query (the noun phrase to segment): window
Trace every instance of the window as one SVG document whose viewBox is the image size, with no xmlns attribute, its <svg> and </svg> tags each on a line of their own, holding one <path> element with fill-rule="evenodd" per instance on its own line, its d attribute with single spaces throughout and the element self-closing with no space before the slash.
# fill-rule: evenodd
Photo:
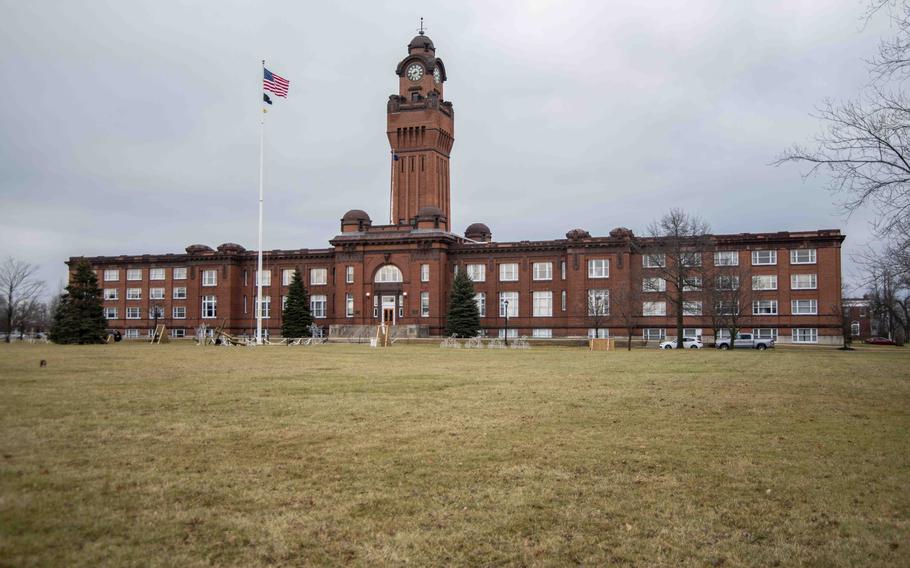
<svg viewBox="0 0 910 568">
<path fill-rule="evenodd" d="M 113 269 L 104 270 L 104 281 L 119 281 L 119 270 Z"/>
<path fill-rule="evenodd" d="M 715 313 L 718 315 L 739 315 L 739 308 L 738 301 L 719 301 L 715 303 Z"/>
<path fill-rule="evenodd" d="M 271 284 L 271 270 L 263 270 L 260 279 L 258 270 L 254 272 L 257 285 L 261 285 L 263 287 L 269 287 Z"/>
<path fill-rule="evenodd" d="M 739 280 L 738 276 L 721 275 L 717 277 L 715 283 L 715 288 L 718 290 L 737 290 L 739 287 Z"/>
<path fill-rule="evenodd" d="M 262 296 L 261 313 L 261 317 L 264 319 L 270 319 L 270 310 L 271 300 L 270 296 Z M 259 305 L 258 296 L 254 302 L 257 307 Z"/>
<path fill-rule="evenodd" d="M 566 273 L 567 267 L 566 262 L 564 259 L 560 264 L 561 275 L 561 279 L 564 280 L 566 279 Z"/>
<path fill-rule="evenodd" d="M 773 265 L 777 264 L 777 252 L 773 250 L 762 250 L 760 251 L 752 251 L 752 265 Z"/>
<path fill-rule="evenodd" d="M 172 294 L 172 299 L 187 299 L 187 287 L 174 287 Z"/>
<path fill-rule="evenodd" d="M 518 263 L 505 263 L 499 265 L 500 271 L 500 281 L 518 281 Z"/>
<path fill-rule="evenodd" d="M 532 338 L 552 338 L 552 329 L 532 329 Z"/>
<path fill-rule="evenodd" d="M 137 281 L 142 280 L 142 269 L 127 269 L 127 280 L 133 281 Z"/>
<path fill-rule="evenodd" d="M 647 301 L 643 303 L 643 307 L 642 316 L 666 316 L 666 302 Z"/>
<path fill-rule="evenodd" d="M 126 300 L 141 300 L 142 292 L 141 288 L 128 288 L 127 293 Z"/>
<path fill-rule="evenodd" d="M 752 277 L 752 290 L 777 290 L 778 279 L 777 275 L 758 275 Z"/>
<path fill-rule="evenodd" d="M 404 317 L 404 297 L 403 295 L 399 295 L 398 300 L 398 316 L 399 318 Z"/>
<path fill-rule="evenodd" d="M 327 295 L 313 295 L 311 298 L 311 311 L 314 318 L 327 318 Z M 319 269 L 324 271 L 325 269 Z"/>
<path fill-rule="evenodd" d="M 665 267 L 665 255 L 662 253 L 653 253 L 651 254 L 647 254 L 642 256 L 643 267 L 648 268 L 661 268 Z"/>
<path fill-rule="evenodd" d="M 139 330 L 137 329 L 126 329 L 125 332 L 125 337 L 128 339 L 135 339 L 139 337 Z"/>
<path fill-rule="evenodd" d="M 111 289 L 104 289 L 104 300 L 117 300 L 119 296 L 118 295 L 118 290 L 115 288 Z"/>
<path fill-rule="evenodd" d="M 702 329 L 698 328 L 697 329 L 689 328 L 683 328 L 683 338 L 702 338 Z"/>
<path fill-rule="evenodd" d="M 683 316 L 698 316 L 702 315 L 703 311 L 703 306 L 701 301 L 683 301 Z"/>
<path fill-rule="evenodd" d="M 739 256 L 737 251 L 716 251 L 714 254 L 714 266 L 739 266 Z"/>
<path fill-rule="evenodd" d="M 642 279 L 642 290 L 645 292 L 664 292 L 666 289 L 666 280 L 662 278 L 658 277 L 647 277 Z"/>
<path fill-rule="evenodd" d="M 187 268 L 184 267 L 172 268 L 172 280 L 183 280 L 187 278 Z"/>
<path fill-rule="evenodd" d="M 420 297 L 420 313 L 421 317 L 429 317 L 430 313 L 430 303 L 429 292 L 421 292 Z"/>
<path fill-rule="evenodd" d="M 729 329 L 720 329 L 718 330 L 717 331 L 716 340 L 729 339 L 730 339 L 730 334 Z"/>
<path fill-rule="evenodd" d="M 354 283 L 354 266 L 346 266 L 345 273 L 345 279 L 346 283 L 350 283 L 348 284 Z"/>
<path fill-rule="evenodd" d="M 561 311 L 566 311 L 567 309 L 567 291 L 563 290 L 561 293 Z"/>
<path fill-rule="evenodd" d="M 420 278 L 421 282 L 430 282 L 430 264 L 421 264 L 420 269 Z"/>
<path fill-rule="evenodd" d="M 861 329 L 860 322 L 856 321 L 852 321 L 850 329 L 851 329 L 851 336 L 856 337 L 860 335 L 861 331 Z"/>
<path fill-rule="evenodd" d="M 379 315 L 379 296 L 374 294 L 373 299 L 373 317 L 378 319 Z"/>
<path fill-rule="evenodd" d="M 345 296 L 345 317 L 354 317 L 354 299 L 353 294 L 347 293 Z"/>
<path fill-rule="evenodd" d="M 207 287 L 216 286 L 217 284 L 217 270 L 204 270 L 203 273 L 202 285 Z"/>
<path fill-rule="evenodd" d="M 186 306 L 174 306 L 172 310 L 172 315 L 173 319 L 186 319 Z"/>
<path fill-rule="evenodd" d="M 118 309 L 115 307 L 105 307 L 104 310 L 104 314 L 106 319 L 118 319 Z"/>
<path fill-rule="evenodd" d="M 778 337 L 778 330 L 775 328 L 756 328 L 752 330 L 754 339 L 772 339 L 776 341 Z"/>
<path fill-rule="evenodd" d="M 816 249 L 798 249 L 790 251 L 790 264 L 816 264 Z"/>
<path fill-rule="evenodd" d="M 486 266 L 483 264 L 468 264 L 466 267 L 468 277 L 474 282 L 485 282 L 485 270 Z"/>
<path fill-rule="evenodd" d="M 798 289 L 817 289 L 817 274 L 791 274 L 791 289 L 797 290 Z"/>
<path fill-rule="evenodd" d="M 532 295 L 532 301 L 533 317 L 552 317 L 552 292 L 548 291 L 535 291 Z"/>
<path fill-rule="evenodd" d="M 149 319 L 159 319 L 164 318 L 164 308 L 161 306 L 152 306 L 149 310 Z"/>
<path fill-rule="evenodd" d="M 403 282 L 403 277 L 401 272 L 395 265 L 388 264 L 381 267 L 375 274 L 374 282 L 381 283 L 386 283 L 393 282 L 391 283 Z"/>
<path fill-rule="evenodd" d="M 288 297 L 282 294 L 281 299 L 281 307 L 282 313 L 283 313 L 287 306 L 287 301 Z"/>
<path fill-rule="evenodd" d="M 543 281 L 552 280 L 552 262 L 535 262 L 533 265 L 533 280 Z"/>
<path fill-rule="evenodd" d="M 590 259 L 588 262 L 588 278 L 609 278 L 609 259 Z"/>
<path fill-rule="evenodd" d="M 757 300 L 752 302 L 752 315 L 778 315 L 778 300 Z"/>
<path fill-rule="evenodd" d="M 500 329 L 498 332 L 498 338 L 503 339 L 507 337 L 511 339 L 518 337 L 518 330 L 514 328 L 511 328 L 506 331 L 505 329 Z"/>
<path fill-rule="evenodd" d="M 153 300 L 161 300 L 165 298 L 165 288 L 150 288 L 149 293 L 149 298 Z"/>
<path fill-rule="evenodd" d="M 791 300 L 791 311 L 792 315 L 817 315 L 817 300 L 813 299 L 806 300 Z"/>
<path fill-rule="evenodd" d="M 792 343 L 817 343 L 817 328 L 796 328 L 792 330 Z"/>
<path fill-rule="evenodd" d="M 295 270 L 293 269 L 283 269 L 281 273 L 282 285 L 284 286 L 288 286 L 291 284 Z"/>
<path fill-rule="evenodd" d="M 588 338 L 595 338 L 604 339 L 609 337 L 609 330 L 604 328 L 594 329 L 596 328 L 589 328 L 588 331 Z"/>
<path fill-rule="evenodd" d="M 165 268 L 150 268 L 149 271 L 149 280 L 165 280 Z"/>
<path fill-rule="evenodd" d="M 518 317 L 519 308 L 519 297 L 518 292 L 501 292 L 499 296 L 499 317 Z"/>
<path fill-rule="evenodd" d="M 701 253 L 695 252 L 685 252 L 680 254 L 680 265 L 688 267 L 697 267 L 702 265 L 702 258 Z"/>
<path fill-rule="evenodd" d="M 683 278 L 683 291 L 686 292 L 697 291 L 701 290 L 702 286 L 702 281 L 701 277 L 693 276 Z"/>
<path fill-rule="evenodd" d="M 185 336 L 185 329 L 183 328 L 173 328 L 175 329 L 171 329 L 171 337 L 174 338 L 184 338 Z"/>
<path fill-rule="evenodd" d="M 665 338 L 665 329 L 647 328 L 643 330 L 643 340 L 650 340 L 659 341 Z"/>
<path fill-rule="evenodd" d="M 486 302 L 485 293 L 476 293 L 475 296 L 475 302 L 477 305 L 480 317 L 486 317 Z"/>
<path fill-rule="evenodd" d="M 246 314 L 248 313 L 248 296 L 244 294 L 243 299 L 243 313 Z"/>
<path fill-rule="evenodd" d="M 126 319 L 140 319 L 140 307 L 128 307 L 126 310 Z"/>
<path fill-rule="evenodd" d="M 212 295 L 208 296 L 202 296 L 202 319 L 211 319 L 217 317 L 217 301 L 216 296 Z"/>
<path fill-rule="evenodd" d="M 590 289 L 588 292 L 588 307 L 587 312 L 589 316 L 602 315 L 609 315 L 609 289 Z"/>
</svg>

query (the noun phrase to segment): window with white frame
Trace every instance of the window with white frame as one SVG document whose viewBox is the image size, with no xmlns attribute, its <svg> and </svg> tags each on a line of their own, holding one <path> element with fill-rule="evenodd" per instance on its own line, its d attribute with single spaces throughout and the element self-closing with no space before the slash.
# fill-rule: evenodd
<svg viewBox="0 0 910 568">
<path fill-rule="evenodd" d="M 173 319 L 186 319 L 186 306 L 174 306 L 172 309 L 172 315 Z"/>
<path fill-rule="evenodd" d="M 479 312 L 480 317 L 486 317 L 486 300 L 485 293 L 476 293 L 474 298 Z"/>
<path fill-rule="evenodd" d="M 201 314 L 203 319 L 211 319 L 217 317 L 217 298 L 213 294 L 208 296 L 203 296 L 201 300 Z"/>
<path fill-rule="evenodd" d="M 518 281 L 518 263 L 504 263 L 499 265 L 500 273 L 499 281 Z"/>
<path fill-rule="evenodd" d="M 140 319 L 140 315 L 141 315 L 139 307 L 126 307 L 126 319 Z"/>
<path fill-rule="evenodd" d="M 170 330 L 170 333 L 172 338 L 183 338 L 186 336 L 185 329 L 183 328 L 174 328 Z"/>
<path fill-rule="evenodd" d="M 656 277 L 647 277 L 642 279 L 642 288 L 643 292 L 664 292 L 666 289 L 666 281 L 664 278 Z"/>
<path fill-rule="evenodd" d="M 172 293 L 172 299 L 187 299 L 187 287 L 174 287 Z"/>
<path fill-rule="evenodd" d="M 202 286 L 207 287 L 217 286 L 217 270 L 204 270 L 202 276 Z"/>
<path fill-rule="evenodd" d="M 264 319 L 270 319 L 271 296 L 262 296 L 261 313 L 261 317 Z M 254 302 L 254 305 L 258 306 L 258 296 Z"/>
<path fill-rule="evenodd" d="M 154 288 L 149 288 L 149 298 L 153 300 L 161 300 L 165 298 L 165 288 L 161 287 Z"/>
<path fill-rule="evenodd" d="M 286 295 L 282 295 L 281 298 L 281 307 L 282 315 L 286 308 L 287 304 L 288 297 Z"/>
<path fill-rule="evenodd" d="M 501 340 L 507 337 L 510 339 L 518 338 L 518 330 L 514 328 L 507 329 L 509 330 L 501 329 L 498 332 L 498 336 Z"/>
<path fill-rule="evenodd" d="M 374 282 L 381 283 L 394 283 L 403 282 L 403 276 L 401 271 L 397 266 L 390 264 L 385 264 L 375 274 Z"/>
<path fill-rule="evenodd" d="M 716 340 L 719 340 L 730 339 L 730 334 L 729 329 L 718 329 L 717 331 Z"/>
<path fill-rule="evenodd" d="M 752 315 L 778 315 L 778 300 L 757 300 L 752 302 Z"/>
<path fill-rule="evenodd" d="M 717 301 L 715 304 L 715 313 L 718 315 L 739 315 L 739 306 L 737 301 Z"/>
<path fill-rule="evenodd" d="M 738 251 L 714 251 L 714 265 L 719 267 L 722 266 L 739 266 L 739 256 Z"/>
<path fill-rule="evenodd" d="M 560 263 L 561 279 L 564 280 L 566 279 L 567 265 L 566 261 L 562 260 Z"/>
<path fill-rule="evenodd" d="M 248 313 L 248 296 L 244 294 L 242 304 L 243 313 L 246 314 Z"/>
<path fill-rule="evenodd" d="M 164 313 L 164 306 L 151 306 L 149 309 L 149 319 L 161 319 L 165 317 Z"/>
<path fill-rule="evenodd" d="M 345 273 L 345 282 L 349 284 L 354 283 L 354 273 L 355 267 L 351 265 L 346 266 Z"/>
<path fill-rule="evenodd" d="M 816 264 L 816 249 L 795 249 L 790 251 L 790 264 Z"/>
<path fill-rule="evenodd" d="M 254 280 L 258 283 L 256 284 L 265 287 L 269 287 L 271 284 L 271 270 L 270 269 L 266 270 L 263 270 L 260 277 L 258 270 L 254 272 Z"/>
<path fill-rule="evenodd" d="M 118 319 L 118 308 L 114 307 L 106 307 L 104 309 L 105 319 Z"/>
<path fill-rule="evenodd" d="M 806 299 L 802 300 L 791 300 L 791 315 L 817 315 L 817 299 Z"/>
<path fill-rule="evenodd" d="M 420 282 L 430 282 L 430 264 L 420 264 Z"/>
<path fill-rule="evenodd" d="M 474 282 L 485 282 L 485 270 L 486 266 L 483 264 L 467 264 L 466 267 L 467 274 L 470 279 Z"/>
<path fill-rule="evenodd" d="M 777 264 L 777 251 L 773 250 L 758 250 L 751 253 L 752 259 L 752 265 L 773 265 Z"/>
<path fill-rule="evenodd" d="M 665 255 L 662 253 L 652 253 L 650 254 L 646 254 L 642 256 L 642 262 L 644 268 L 662 268 L 666 266 Z"/>
<path fill-rule="evenodd" d="M 353 294 L 347 293 L 345 296 L 345 317 L 349 317 L 349 318 L 354 316 L 354 299 Z"/>
<path fill-rule="evenodd" d="M 609 259 L 588 259 L 588 278 L 609 278 Z"/>
<path fill-rule="evenodd" d="M 141 288 L 128 288 L 126 298 L 128 300 L 141 300 L 142 294 Z"/>
<path fill-rule="evenodd" d="M 601 316 L 609 315 L 610 302 L 608 289 L 588 289 L 587 314 L 590 316 L 602 315 Z"/>
<path fill-rule="evenodd" d="M 104 271 L 104 281 L 119 281 L 119 270 L 115 269 L 108 269 Z"/>
<path fill-rule="evenodd" d="M 533 265 L 533 280 L 544 281 L 552 280 L 552 262 L 535 262 Z"/>
<path fill-rule="evenodd" d="M 117 300 L 119 296 L 118 295 L 118 289 L 114 288 L 105 288 L 104 291 L 104 300 Z"/>
<path fill-rule="evenodd" d="M 609 338 L 609 330 L 605 328 L 588 328 L 588 338 L 595 338 L 602 339 Z"/>
<path fill-rule="evenodd" d="M 311 312 L 314 318 L 318 318 L 322 319 L 327 317 L 327 295 L 313 295 L 311 298 Z"/>
<path fill-rule="evenodd" d="M 532 293 L 532 301 L 533 317 L 552 317 L 552 291 L 536 291 Z"/>
<path fill-rule="evenodd" d="M 282 269 L 281 274 L 281 282 L 283 286 L 288 286 L 291 284 L 295 270 L 293 269 Z"/>
<path fill-rule="evenodd" d="M 552 338 L 552 329 L 536 328 L 532 330 L 532 338 Z"/>
<path fill-rule="evenodd" d="M 177 267 L 172 269 L 172 280 L 183 280 L 187 278 L 187 268 L 183 267 Z"/>
<path fill-rule="evenodd" d="M 568 291 L 565 290 L 561 291 L 561 311 L 566 311 L 567 309 L 567 292 Z"/>
<path fill-rule="evenodd" d="M 791 274 L 791 289 L 797 290 L 802 289 L 817 289 L 817 274 Z"/>
<path fill-rule="evenodd" d="M 861 329 L 860 322 L 856 321 L 852 321 L 854 322 L 851 322 L 851 336 L 856 337 L 860 335 L 861 331 Z"/>
<path fill-rule="evenodd" d="M 508 317 L 517 317 L 519 312 L 519 296 L 518 292 L 501 292 L 499 295 L 499 317 L 505 317 L 508 313 Z M 508 310 L 506 312 L 506 306 L 508 306 Z"/>
<path fill-rule="evenodd" d="M 778 330 L 775 328 L 755 328 L 752 330 L 754 339 L 762 339 L 767 340 L 772 339 L 776 341 L 778 337 Z"/>
<path fill-rule="evenodd" d="M 739 277 L 730 275 L 722 275 L 716 277 L 715 282 L 715 288 L 718 290 L 737 290 L 739 287 Z"/>
<path fill-rule="evenodd" d="M 818 340 L 817 335 L 817 328 L 794 328 L 792 331 L 792 343 L 817 343 Z"/>
<path fill-rule="evenodd" d="M 138 281 L 142 280 L 142 269 L 127 269 L 127 281 Z"/>
<path fill-rule="evenodd" d="M 699 327 L 699 329 L 687 328 L 683 328 L 683 338 L 696 338 L 700 339 L 702 336 L 702 331 Z"/>
<path fill-rule="evenodd" d="M 139 330 L 137 329 L 126 329 L 125 332 L 124 336 L 128 339 L 135 339 L 139 337 Z"/>
<path fill-rule="evenodd" d="M 650 341 L 657 341 L 665 339 L 665 330 L 656 328 L 644 328 L 643 331 L 643 339 Z"/>
<path fill-rule="evenodd" d="M 698 316 L 702 315 L 703 311 L 703 306 L 701 301 L 683 301 L 683 316 Z"/>
<path fill-rule="evenodd" d="M 702 289 L 702 278 L 697 276 L 683 277 L 683 291 L 686 292 L 698 291 Z"/>
<path fill-rule="evenodd" d="M 701 253 L 697 252 L 684 252 L 680 254 L 679 258 L 681 266 L 690 267 L 697 267 L 702 265 L 702 257 Z"/>
<path fill-rule="evenodd" d="M 165 268 L 150 268 L 149 271 L 149 280 L 165 280 Z"/>
<path fill-rule="evenodd" d="M 642 316 L 666 316 L 666 302 L 660 301 L 647 301 L 643 303 Z"/>
<path fill-rule="evenodd" d="M 778 279 L 777 275 L 754 275 L 752 278 L 752 290 L 776 290 L 778 286 Z"/>
<path fill-rule="evenodd" d="M 429 292 L 420 292 L 420 317 L 429 317 L 430 313 L 430 301 Z"/>
</svg>

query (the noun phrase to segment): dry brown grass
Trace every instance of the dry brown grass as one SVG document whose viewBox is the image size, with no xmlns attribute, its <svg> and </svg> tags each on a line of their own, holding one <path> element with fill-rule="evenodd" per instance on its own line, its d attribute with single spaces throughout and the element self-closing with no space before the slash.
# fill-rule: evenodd
<svg viewBox="0 0 910 568">
<path fill-rule="evenodd" d="M 370 565 L 752 565 L 879 566 L 906 563 L 910 550 L 910 351 L 904 349 L 743 352 L 588 352 L 581 350 L 481 351 L 399 346 L 380 351 L 361 346 L 244 349 L 145 344 L 89 347 L 0 346 L 0 565 L 33 566 Z"/>
</svg>

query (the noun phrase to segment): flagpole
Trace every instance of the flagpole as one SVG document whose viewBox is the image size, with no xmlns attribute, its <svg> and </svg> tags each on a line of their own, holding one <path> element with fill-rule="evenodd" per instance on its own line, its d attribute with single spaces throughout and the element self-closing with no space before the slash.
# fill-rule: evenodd
<svg viewBox="0 0 910 568">
<path fill-rule="evenodd" d="M 262 107 L 260 115 L 260 152 L 259 175 L 259 198 L 258 221 L 258 253 L 256 279 L 257 290 L 256 313 L 256 345 L 262 345 L 262 288 L 263 252 L 262 248 L 263 242 L 263 178 L 264 156 L 264 130 L 265 104 L 263 99 L 261 103 Z M 262 60 L 263 76 L 265 72 L 265 60 Z"/>
</svg>

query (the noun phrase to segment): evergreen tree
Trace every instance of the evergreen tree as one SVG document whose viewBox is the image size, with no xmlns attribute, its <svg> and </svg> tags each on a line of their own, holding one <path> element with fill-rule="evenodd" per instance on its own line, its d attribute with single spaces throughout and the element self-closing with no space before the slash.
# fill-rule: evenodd
<svg viewBox="0 0 910 568">
<path fill-rule="evenodd" d="M 299 270 L 295 270 L 289 288 L 285 306 L 282 313 L 282 337 L 291 338 L 307 337 L 311 333 L 309 327 L 314 321 L 310 309 L 310 301 L 308 293 L 303 283 Z"/>
<path fill-rule="evenodd" d="M 103 310 L 102 295 L 95 273 L 86 261 L 78 263 L 70 282 L 60 300 L 54 315 L 53 326 L 50 333 L 50 339 L 56 343 L 68 343 L 83 344 L 102 343 L 107 325 Z"/>
<path fill-rule="evenodd" d="M 475 337 L 480 329 L 480 315 L 475 299 L 475 293 L 473 282 L 464 270 L 458 270 L 453 283 L 446 325 L 446 334 L 461 337 Z"/>
</svg>

